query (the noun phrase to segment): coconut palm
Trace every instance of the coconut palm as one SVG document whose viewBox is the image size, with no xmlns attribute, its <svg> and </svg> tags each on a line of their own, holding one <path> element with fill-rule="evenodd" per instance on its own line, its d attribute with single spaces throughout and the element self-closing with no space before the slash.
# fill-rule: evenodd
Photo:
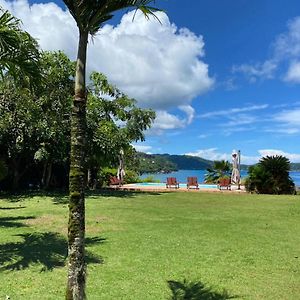
<svg viewBox="0 0 300 300">
<path fill-rule="evenodd" d="M 148 5 L 154 0 L 63 0 L 76 22 L 79 30 L 79 38 L 75 82 L 75 93 L 73 102 L 71 126 L 71 146 L 70 165 L 69 188 L 70 197 L 69 202 L 68 246 L 68 281 L 67 286 L 66 299 L 85 299 L 85 280 L 86 268 L 84 260 L 85 213 L 84 196 L 85 154 L 86 125 L 86 56 L 88 39 L 89 35 L 95 35 L 99 30 L 105 21 L 111 19 L 116 11 L 126 8 L 135 8 L 141 10 L 148 19 L 150 15 L 155 16 L 157 9 Z"/>
<path fill-rule="evenodd" d="M 218 183 L 220 178 L 226 177 L 230 177 L 231 166 L 229 162 L 224 160 L 220 160 L 222 161 L 214 161 L 214 162 L 211 168 L 207 168 L 207 173 L 205 175 L 204 181 L 207 183 Z"/>
<path fill-rule="evenodd" d="M 40 56 L 37 42 L 26 32 L 20 29 L 20 20 L 11 15 L 8 11 L 5 11 L 0 7 L 0 75 L 9 74 L 13 76 L 15 80 L 18 80 L 23 82 L 29 79 L 33 83 L 37 83 L 37 79 L 40 77 L 39 66 L 39 58 Z"/>
</svg>

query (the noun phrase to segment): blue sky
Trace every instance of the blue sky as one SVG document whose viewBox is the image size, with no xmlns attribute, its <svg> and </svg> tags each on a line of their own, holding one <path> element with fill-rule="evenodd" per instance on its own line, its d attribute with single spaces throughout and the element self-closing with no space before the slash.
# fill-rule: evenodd
<svg viewBox="0 0 300 300">
<path fill-rule="evenodd" d="M 166 10 L 167 16 L 159 15 L 162 25 L 154 20 L 147 21 L 139 15 L 132 24 L 132 13 L 117 16 L 109 25 L 104 26 L 100 33 L 89 46 L 89 70 L 103 71 L 111 81 L 137 100 L 142 107 L 151 107 L 157 111 L 157 119 L 152 129 L 146 133 L 146 142 L 135 144 L 137 149 L 153 153 L 189 154 L 211 159 L 229 159 L 233 149 L 241 149 L 243 163 L 255 163 L 262 155 L 273 154 L 284 154 L 296 163 L 300 161 L 300 2 L 292 0 L 287 1 L 255 0 L 191 0 L 187 1 L 171 0 L 157 0 L 156 5 Z M 41 48 L 48 50 L 63 50 L 74 60 L 76 53 L 77 33 L 75 24 L 64 8 L 62 2 L 33 1 L 21 0 L 14 1 L 0 0 L 0 4 L 22 19 L 24 28 L 40 41 Z"/>
</svg>

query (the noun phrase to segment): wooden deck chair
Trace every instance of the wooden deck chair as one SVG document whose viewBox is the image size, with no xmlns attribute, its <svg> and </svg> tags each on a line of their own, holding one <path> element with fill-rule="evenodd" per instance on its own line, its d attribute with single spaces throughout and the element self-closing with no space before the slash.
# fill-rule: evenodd
<svg viewBox="0 0 300 300">
<path fill-rule="evenodd" d="M 170 188 L 174 187 L 175 188 L 179 188 L 179 183 L 178 183 L 176 178 L 174 177 L 168 177 L 167 180 L 166 184 L 166 188 Z"/>
<path fill-rule="evenodd" d="M 218 187 L 220 190 L 224 189 L 231 190 L 231 182 L 230 178 L 222 178 L 219 180 Z"/>
<path fill-rule="evenodd" d="M 193 188 L 198 189 L 199 189 L 198 181 L 197 177 L 187 177 L 187 189 Z"/>
<path fill-rule="evenodd" d="M 114 187 L 118 186 L 121 186 L 122 184 L 122 182 L 115 176 L 111 176 L 110 179 L 109 185 L 112 186 L 116 186 Z"/>
</svg>

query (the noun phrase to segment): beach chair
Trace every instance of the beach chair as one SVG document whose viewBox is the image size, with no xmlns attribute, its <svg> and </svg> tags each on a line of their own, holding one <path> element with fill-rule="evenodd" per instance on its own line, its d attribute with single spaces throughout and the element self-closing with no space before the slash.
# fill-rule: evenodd
<svg viewBox="0 0 300 300">
<path fill-rule="evenodd" d="M 115 176 L 111 176 L 109 180 L 109 185 L 112 186 L 116 186 L 114 187 L 118 186 L 121 186 L 122 184 L 122 182 Z"/>
<path fill-rule="evenodd" d="M 231 190 L 231 182 L 230 178 L 222 178 L 219 180 L 218 187 L 220 190 L 224 189 Z"/>
<path fill-rule="evenodd" d="M 199 189 L 198 181 L 197 177 L 187 177 L 187 189 L 193 188 L 198 189 Z"/>
<path fill-rule="evenodd" d="M 166 184 L 166 188 L 170 188 L 174 187 L 175 188 L 179 188 L 179 183 L 178 183 L 176 178 L 174 177 L 168 177 L 167 180 Z"/>
</svg>

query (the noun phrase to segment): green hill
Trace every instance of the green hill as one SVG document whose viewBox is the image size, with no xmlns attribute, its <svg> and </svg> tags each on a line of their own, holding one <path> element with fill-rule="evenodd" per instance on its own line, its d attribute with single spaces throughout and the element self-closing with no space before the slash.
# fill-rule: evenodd
<svg viewBox="0 0 300 300">
<path fill-rule="evenodd" d="M 208 160 L 198 157 L 194 156 L 182 155 L 158 154 L 146 154 L 138 151 L 139 171 L 141 173 L 157 173 L 161 172 L 166 173 L 179 170 L 204 170 L 212 166 L 213 161 Z M 247 170 L 248 166 L 246 165 L 241 165 L 241 170 Z"/>
</svg>

